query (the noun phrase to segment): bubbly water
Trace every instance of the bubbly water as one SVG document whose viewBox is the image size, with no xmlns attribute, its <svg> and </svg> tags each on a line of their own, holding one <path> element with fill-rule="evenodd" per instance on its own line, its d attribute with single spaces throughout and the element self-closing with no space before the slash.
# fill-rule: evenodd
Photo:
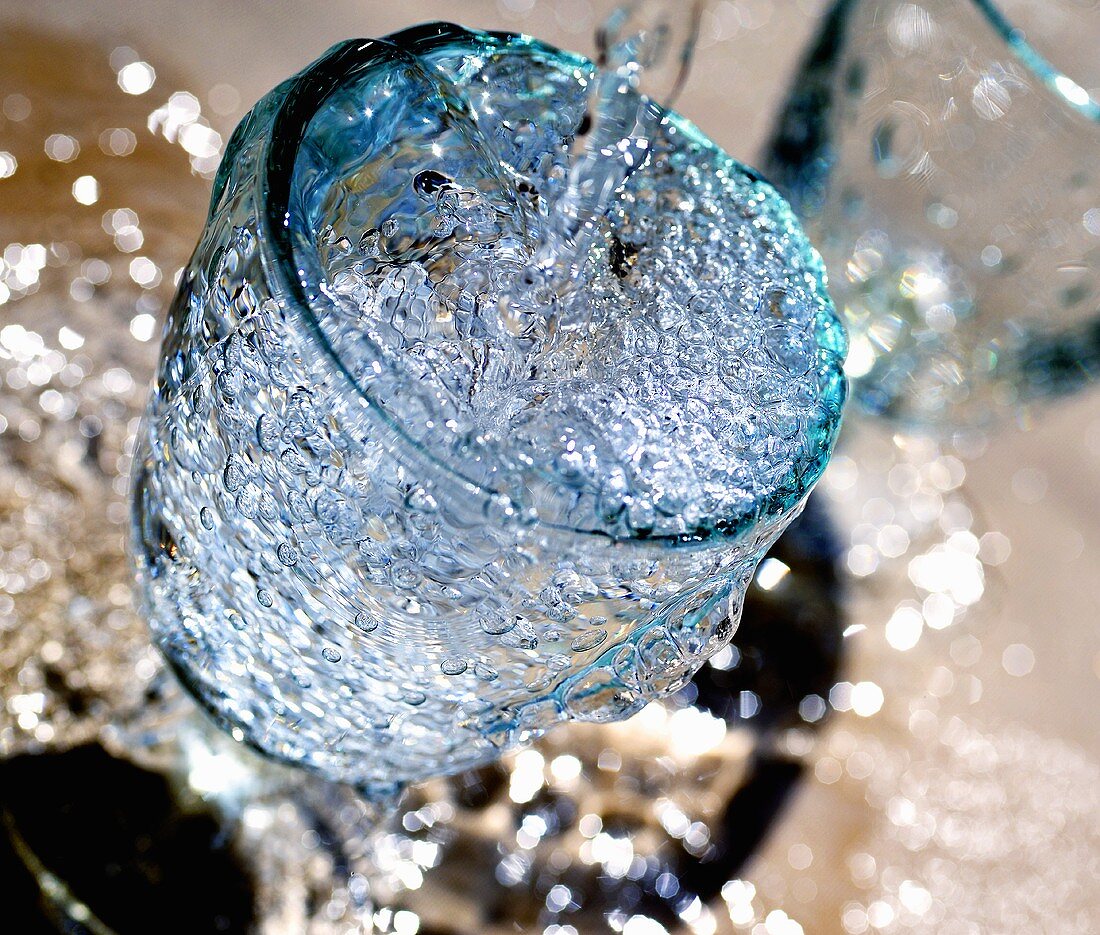
<svg viewBox="0 0 1100 935">
<path fill-rule="evenodd" d="M 816 322 L 821 308 L 817 271 L 807 260 L 804 243 L 772 215 L 778 204 L 767 185 L 680 140 L 674 126 L 662 125 L 659 108 L 633 91 L 624 66 L 605 75 L 586 69 L 529 128 L 524 97 L 501 100 L 515 62 L 488 62 L 457 89 L 472 105 L 494 87 L 492 106 L 477 116 L 449 114 L 449 138 L 435 140 L 436 153 L 396 182 L 406 190 L 393 198 L 389 151 L 381 148 L 337 182 L 327 196 L 319 244 L 326 278 L 338 301 L 320 326 L 350 360 L 373 366 L 373 354 L 358 353 L 351 342 L 365 337 L 431 401 L 409 413 L 400 398 L 386 404 L 407 425 L 424 428 L 423 407 L 436 415 L 430 446 L 456 459 L 477 448 L 484 473 L 538 481 L 537 499 L 555 504 L 538 512 L 554 522 L 621 535 L 681 535 L 752 522 L 758 496 L 782 483 L 783 473 L 818 443 L 808 428 L 821 418 Z M 598 109 L 588 145 L 569 165 L 562 139 L 546 130 L 583 126 L 586 106 Z M 378 225 L 362 234 L 355 219 L 367 208 Z M 504 186 L 494 170 L 498 160 L 509 170 Z"/>
<path fill-rule="evenodd" d="M 607 720 L 627 716 L 651 697 L 674 689 L 731 637 L 754 564 L 800 507 L 828 458 L 842 403 L 844 338 L 825 293 L 820 264 L 784 203 L 764 181 L 720 152 L 690 125 L 639 96 L 628 61 L 603 79 L 589 62 L 521 37 L 491 36 L 440 25 L 333 52 L 314 67 L 314 87 L 331 71 L 355 63 L 305 126 L 294 164 L 286 219 L 294 274 L 312 300 L 305 310 L 272 285 L 278 257 L 255 218 L 270 195 L 271 128 L 294 102 L 294 84 L 277 89 L 238 130 L 216 187 L 213 213 L 174 310 L 136 480 L 145 587 L 154 634 L 187 685 L 235 735 L 276 756 L 356 782 L 400 781 L 467 767 L 565 717 Z"/>
</svg>

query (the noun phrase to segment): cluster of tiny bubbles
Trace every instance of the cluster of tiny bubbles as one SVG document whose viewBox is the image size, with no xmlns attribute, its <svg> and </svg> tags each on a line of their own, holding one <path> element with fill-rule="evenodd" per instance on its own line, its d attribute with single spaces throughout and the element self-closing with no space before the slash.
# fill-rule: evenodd
<svg viewBox="0 0 1100 935">
<path fill-rule="evenodd" d="M 0 96 L 0 365 L 0 680 L 8 690 L 0 711 L 0 755 L 86 741 L 115 712 L 136 708 L 160 664 L 131 605 L 131 566 L 126 547 L 128 464 L 154 360 L 158 321 L 191 246 L 186 238 L 204 212 L 207 185 L 171 146 L 148 132 L 149 97 L 169 79 L 128 49 L 109 50 L 17 29 L 4 29 L 0 42 L 6 82 Z"/>
<path fill-rule="evenodd" d="M 370 337 L 369 352 L 403 369 L 420 394 L 391 405 L 415 435 L 449 453 L 479 448 L 501 470 L 535 474 L 544 501 L 570 500 L 566 514 L 552 519 L 622 535 L 683 535 L 714 527 L 751 525 L 761 504 L 800 487 L 790 471 L 814 473 L 839 400 L 837 365 L 844 343 L 821 287 L 821 269 L 790 215 L 768 185 L 671 122 L 649 144 L 649 162 L 626 183 L 584 268 L 583 279 L 566 295 L 541 295 L 545 308 L 515 312 L 532 298 L 520 285 L 532 248 L 532 236 L 555 193 L 551 181 L 564 149 L 560 137 L 578 125 L 583 101 L 576 78 L 553 98 L 554 109 L 519 120 L 528 97 L 506 91 L 520 54 L 504 47 L 485 54 L 472 78 L 468 63 L 438 62 L 454 71 L 478 108 L 476 131 L 435 137 L 434 157 L 407 171 L 414 199 L 393 188 L 392 174 L 370 187 L 362 179 L 376 177 L 359 164 L 326 198 L 340 209 L 320 230 L 318 249 L 341 310 L 321 323 L 334 345 L 355 352 L 345 332 L 351 328 Z M 523 179 L 508 197 L 486 195 L 482 151 L 467 144 L 474 133 Z M 555 90 L 570 72 L 547 68 Z M 550 321 L 566 334 L 553 338 L 541 330 Z M 366 235 L 353 227 L 363 217 L 373 218 Z"/>
</svg>

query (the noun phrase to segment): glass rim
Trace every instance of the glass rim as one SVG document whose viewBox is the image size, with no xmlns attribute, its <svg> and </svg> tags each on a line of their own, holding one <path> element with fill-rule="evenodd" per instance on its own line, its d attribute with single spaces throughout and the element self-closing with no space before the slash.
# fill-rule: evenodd
<svg viewBox="0 0 1100 935">
<path fill-rule="evenodd" d="M 277 292 L 289 301 L 308 330 L 308 336 L 355 396 L 363 401 L 414 459 L 460 487 L 466 494 L 479 500 L 483 508 L 503 495 L 471 479 L 416 438 L 364 390 L 319 325 L 317 306 L 335 308 L 334 300 L 323 290 L 320 264 L 303 263 L 292 237 L 293 177 L 299 151 L 307 137 L 313 118 L 338 89 L 376 65 L 388 55 L 430 51 L 440 45 L 485 36 L 504 41 L 523 40 L 551 52 L 581 57 L 544 44 L 523 34 L 505 31 L 474 31 L 448 22 L 436 21 L 411 27 L 378 39 L 349 39 L 331 46 L 323 55 L 283 84 L 284 96 L 277 106 L 262 162 L 259 223 L 274 260 L 268 273 L 276 280 Z M 798 513 L 810 491 L 789 505 L 778 494 L 760 502 L 753 521 L 719 523 L 700 533 L 617 536 L 605 530 L 562 524 L 536 512 L 536 526 L 561 534 L 587 537 L 610 544 L 660 548 L 679 547 L 711 547 L 749 539 L 765 518 Z M 677 120 L 690 127 L 685 119 L 675 114 Z M 513 507 L 523 505 L 510 498 Z"/>
<path fill-rule="evenodd" d="M 994 0 L 971 0 L 976 8 L 1023 65 L 1031 72 L 1057 97 L 1071 108 L 1094 122 L 1100 122 L 1100 103 L 1082 86 L 1066 73 L 1037 51 L 1026 38 L 1025 33 L 1014 25 Z"/>
<path fill-rule="evenodd" d="M 265 239 L 275 255 L 271 270 L 279 291 L 294 307 L 312 345 L 318 348 L 349 391 L 364 403 L 383 424 L 396 443 L 484 506 L 490 502 L 496 493 L 484 487 L 441 458 L 414 437 L 364 390 L 319 324 L 317 306 L 335 308 L 335 303 L 322 287 L 323 275 L 319 265 L 304 261 L 294 243 L 291 228 L 294 172 L 300 150 L 306 139 L 313 119 L 333 94 L 342 87 L 399 52 L 398 43 L 420 44 L 471 35 L 466 30 L 449 24 L 433 23 L 415 26 L 383 38 L 345 40 L 334 45 L 284 84 L 285 92 L 275 112 L 261 172 L 261 221 Z"/>
</svg>

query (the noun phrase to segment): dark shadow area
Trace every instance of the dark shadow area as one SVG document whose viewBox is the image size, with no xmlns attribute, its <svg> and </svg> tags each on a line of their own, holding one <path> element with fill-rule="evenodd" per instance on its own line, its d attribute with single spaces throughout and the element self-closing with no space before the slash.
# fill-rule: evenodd
<svg viewBox="0 0 1100 935">
<path fill-rule="evenodd" d="M 60 932 L 96 935 L 108 930 L 125 935 L 145 935 L 150 932 L 231 933 L 248 931 L 254 918 L 253 883 L 222 823 L 198 801 L 185 807 L 162 776 L 113 757 L 99 746 L 87 745 L 64 752 L 21 756 L 0 763 L 0 800 L 6 833 L 0 845 L 0 871 L 5 881 L 8 931 L 21 933 Z"/>
</svg>

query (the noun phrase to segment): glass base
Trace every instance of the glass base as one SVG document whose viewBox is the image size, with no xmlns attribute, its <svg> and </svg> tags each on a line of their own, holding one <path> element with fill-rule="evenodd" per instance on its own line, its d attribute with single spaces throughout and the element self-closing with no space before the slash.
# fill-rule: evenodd
<svg viewBox="0 0 1100 935">
<path fill-rule="evenodd" d="M 830 528 L 813 505 L 780 544 L 753 589 L 735 645 L 720 654 L 679 694 L 620 724 L 568 724 L 494 765 L 408 789 L 403 796 L 373 797 L 262 758 L 213 726 L 166 673 L 154 679 L 150 699 L 134 716 L 118 719 L 91 744 L 0 761 L 8 863 L 21 868 L 28 932 L 52 930 L 127 935 L 169 922 L 189 932 L 411 932 L 462 935 L 544 930 L 556 924 L 586 933 L 621 930 L 627 919 L 641 915 L 669 928 L 700 917 L 761 842 L 799 782 L 817 723 L 805 698 L 826 696 L 838 673 L 843 629 Z"/>
</svg>

